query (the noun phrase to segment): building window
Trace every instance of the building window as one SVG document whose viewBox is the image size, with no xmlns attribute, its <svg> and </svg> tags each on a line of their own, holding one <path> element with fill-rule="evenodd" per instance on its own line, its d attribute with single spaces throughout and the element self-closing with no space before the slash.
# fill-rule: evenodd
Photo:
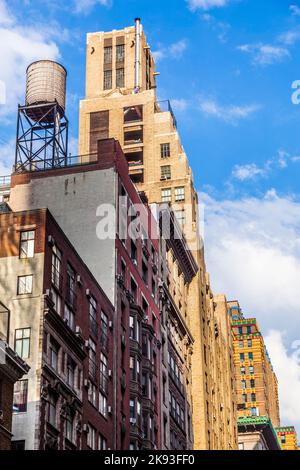
<svg viewBox="0 0 300 470">
<path fill-rule="evenodd" d="M 251 334 L 251 326 L 247 326 L 247 334 Z"/>
<path fill-rule="evenodd" d="M 238 327 L 239 335 L 242 335 L 243 333 L 243 327 Z"/>
<path fill-rule="evenodd" d="M 241 373 L 241 375 L 245 375 L 246 373 L 245 367 L 241 367 L 240 369 Z"/>
<path fill-rule="evenodd" d="M 65 304 L 64 315 L 64 319 L 66 323 L 71 330 L 74 330 L 75 324 L 75 316 L 73 311 L 69 308 L 67 304 Z"/>
<path fill-rule="evenodd" d="M 101 314 L 101 325 L 100 340 L 101 346 L 104 351 L 107 351 L 108 349 L 108 318 L 106 314 L 102 311 Z"/>
<path fill-rule="evenodd" d="M 95 407 L 97 406 L 97 390 L 96 386 L 92 383 L 89 384 L 88 395 L 88 399 L 91 404 Z"/>
<path fill-rule="evenodd" d="M 17 294 L 20 295 L 32 294 L 33 288 L 33 275 L 25 275 L 27 276 L 22 276 L 18 277 L 18 281 Z"/>
<path fill-rule="evenodd" d="M 104 73 L 104 90 L 108 90 L 112 89 L 112 70 L 105 70 Z"/>
<path fill-rule="evenodd" d="M 35 231 L 25 231 L 20 233 L 20 259 L 34 258 L 35 235 Z"/>
<path fill-rule="evenodd" d="M 68 264 L 67 271 L 67 294 L 66 299 L 70 306 L 73 310 L 76 306 L 76 276 L 75 272 L 72 267 Z"/>
<path fill-rule="evenodd" d="M 177 202 L 184 201 L 185 199 L 185 188 L 183 187 L 179 187 L 175 188 L 175 201 Z"/>
<path fill-rule="evenodd" d="M 131 399 L 129 405 L 130 403 L 130 418 L 133 419 L 135 418 L 135 401 Z"/>
<path fill-rule="evenodd" d="M 50 338 L 50 365 L 56 372 L 58 369 L 58 361 L 59 349 L 59 344 L 52 338 Z"/>
<path fill-rule="evenodd" d="M 125 45 L 123 44 L 121 45 L 117 45 L 116 48 L 116 62 L 119 63 L 124 61 L 125 57 Z"/>
<path fill-rule="evenodd" d="M 13 411 L 16 412 L 20 413 L 27 412 L 27 408 L 28 388 L 28 380 L 19 380 L 21 381 L 17 381 L 14 387 Z"/>
<path fill-rule="evenodd" d="M 254 373 L 254 368 L 255 367 L 251 366 L 249 368 L 249 372 L 252 376 Z"/>
<path fill-rule="evenodd" d="M 90 449 L 95 450 L 96 450 L 96 430 L 93 426 L 89 425 L 88 430 L 87 441 L 87 445 Z"/>
<path fill-rule="evenodd" d="M 48 421 L 52 426 L 56 427 L 56 399 L 53 394 L 49 394 L 48 401 L 47 422 Z"/>
<path fill-rule="evenodd" d="M 172 202 L 172 192 L 171 188 L 166 188 L 168 189 L 162 189 L 161 194 L 162 195 L 161 198 L 163 203 Z"/>
<path fill-rule="evenodd" d="M 30 335 L 31 331 L 30 327 L 25 329 L 17 329 L 15 332 L 15 350 L 18 355 L 22 358 L 24 359 L 28 359 L 30 354 Z"/>
<path fill-rule="evenodd" d="M 250 381 L 250 386 L 251 388 L 255 388 L 255 381 L 256 380 L 252 379 Z"/>
<path fill-rule="evenodd" d="M 90 297 L 89 302 L 89 313 L 90 329 L 93 335 L 97 336 L 97 301 L 93 298 L 95 297 Z"/>
<path fill-rule="evenodd" d="M 251 360 L 252 362 L 253 358 L 253 352 L 249 352 L 248 354 L 249 360 Z"/>
<path fill-rule="evenodd" d="M 166 165 L 161 167 L 161 179 L 163 180 L 167 180 L 171 179 L 171 167 L 170 165 Z"/>
<path fill-rule="evenodd" d="M 51 276 L 52 284 L 58 289 L 62 288 L 61 287 L 61 272 L 62 254 L 55 244 L 52 250 L 52 269 Z"/>
<path fill-rule="evenodd" d="M 250 349 L 252 346 L 252 340 L 248 340 L 247 343 L 247 345 Z"/>
<path fill-rule="evenodd" d="M 244 362 L 243 361 L 245 360 L 245 356 L 244 353 L 241 353 L 240 356 L 240 361 Z"/>
<path fill-rule="evenodd" d="M 107 441 L 100 433 L 99 435 L 98 446 L 98 450 L 107 450 Z"/>
<path fill-rule="evenodd" d="M 121 68 L 116 70 L 116 87 L 119 88 L 123 88 L 125 85 L 125 73 L 124 68 Z"/>
<path fill-rule="evenodd" d="M 166 158 L 170 157 L 170 143 L 165 143 L 161 144 L 161 158 Z"/>
<path fill-rule="evenodd" d="M 177 210 L 179 211 L 175 211 L 174 213 L 178 222 L 181 226 L 185 225 L 186 221 L 186 219 L 185 210 Z"/>
<path fill-rule="evenodd" d="M 282 444 L 286 444 L 286 436 L 281 436 L 281 442 Z"/>
<path fill-rule="evenodd" d="M 106 47 L 104 47 L 104 64 L 111 64 L 112 62 L 112 47 L 110 46 Z"/>
<path fill-rule="evenodd" d="M 100 360 L 100 380 L 99 384 L 102 391 L 107 394 L 108 390 L 108 373 L 107 360 L 106 355 L 105 357 L 103 353 L 101 353 Z"/>
<path fill-rule="evenodd" d="M 94 380 L 96 380 L 96 373 L 97 375 L 96 368 L 96 345 L 94 341 L 90 338 L 89 341 L 89 371 L 90 377 Z"/>
<path fill-rule="evenodd" d="M 257 408 L 256 407 L 252 407 L 254 408 L 251 408 L 251 415 L 253 416 L 257 416 L 258 414 Z"/>
<path fill-rule="evenodd" d="M 146 286 L 148 286 L 149 280 L 148 264 L 143 260 L 142 263 L 142 277 L 144 282 Z"/>
<path fill-rule="evenodd" d="M 72 414 L 70 410 L 68 410 L 66 414 L 65 429 L 65 437 L 71 442 L 73 442 L 73 428 L 74 422 Z"/>
<path fill-rule="evenodd" d="M 52 306 L 59 315 L 61 314 L 61 308 L 62 304 L 60 295 L 53 289 L 51 291 L 51 299 L 54 305 Z"/>
<path fill-rule="evenodd" d="M 105 395 L 100 392 L 99 395 L 99 410 L 100 414 L 106 418 L 107 416 L 107 399 Z"/>
<path fill-rule="evenodd" d="M 256 395 L 257 394 L 253 393 L 251 395 L 251 400 L 252 402 L 256 402 Z"/>
<path fill-rule="evenodd" d="M 242 396 L 243 402 L 246 403 L 247 401 L 247 394 L 244 393 Z"/>
<path fill-rule="evenodd" d="M 239 342 L 239 348 L 241 348 L 241 350 L 244 346 L 244 342 L 245 341 L 241 340 Z"/>
<path fill-rule="evenodd" d="M 74 384 L 75 374 L 76 365 L 72 359 L 70 358 L 68 358 L 67 369 L 67 380 L 68 384 L 72 389 L 74 388 Z"/>
<path fill-rule="evenodd" d="M 135 359 L 132 355 L 130 358 L 130 377 L 132 381 L 135 381 L 136 376 L 135 365 Z"/>
<path fill-rule="evenodd" d="M 242 389 L 246 389 L 246 380 L 242 380 L 241 383 Z"/>
</svg>

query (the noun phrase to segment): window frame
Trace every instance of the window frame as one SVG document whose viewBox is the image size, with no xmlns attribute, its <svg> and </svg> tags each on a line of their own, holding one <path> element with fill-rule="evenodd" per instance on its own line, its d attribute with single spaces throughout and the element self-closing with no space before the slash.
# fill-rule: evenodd
<svg viewBox="0 0 300 470">
<path fill-rule="evenodd" d="M 160 149 L 161 159 L 170 158 L 171 156 L 171 149 L 170 142 L 165 142 L 167 143 L 161 143 L 160 145 Z"/>
<path fill-rule="evenodd" d="M 17 287 L 17 295 L 19 296 L 28 295 L 32 295 L 33 293 L 33 274 L 28 274 L 30 275 L 26 275 L 18 276 Z M 20 292 L 20 287 L 21 279 L 26 279 L 31 278 L 31 290 L 29 291 L 24 292 Z M 25 284 L 25 291 L 27 288 L 27 281 Z"/>
<path fill-rule="evenodd" d="M 34 258 L 35 252 L 36 229 L 32 230 L 24 230 L 20 232 L 19 253 L 19 259 L 29 259 Z M 22 257 L 22 247 L 24 243 L 27 247 L 26 255 Z M 33 232 L 33 238 L 26 238 L 24 241 L 22 238 L 24 234 L 32 234 Z M 31 245 L 31 251 L 29 248 Z M 27 254 L 30 252 L 32 254 Z"/>
<path fill-rule="evenodd" d="M 27 359 L 30 357 L 31 343 L 31 327 L 27 327 L 25 328 L 19 328 L 15 330 L 15 335 L 14 348 L 18 355 L 23 359 Z M 26 356 L 23 355 L 23 351 L 24 347 L 23 346 L 24 340 L 28 340 L 28 355 Z M 29 336 L 24 337 L 23 334 L 25 333 L 22 333 L 22 337 L 21 338 L 17 338 L 17 332 L 22 332 L 27 331 L 29 331 Z M 22 348 L 21 346 L 22 352 L 21 354 L 18 353 L 17 349 L 17 342 L 21 342 L 22 344 Z"/>
</svg>

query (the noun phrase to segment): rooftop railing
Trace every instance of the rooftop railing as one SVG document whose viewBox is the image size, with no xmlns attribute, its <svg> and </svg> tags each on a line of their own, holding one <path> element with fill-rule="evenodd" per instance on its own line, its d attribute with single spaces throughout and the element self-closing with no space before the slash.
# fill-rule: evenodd
<svg viewBox="0 0 300 470">
<path fill-rule="evenodd" d="M 15 169 L 16 173 L 31 172 L 43 171 L 62 168 L 81 166 L 90 164 L 98 161 L 98 153 L 91 153 L 91 154 L 72 156 L 74 155 L 70 155 L 64 158 L 60 157 L 56 160 L 53 160 L 53 158 L 41 158 L 36 160 L 28 161 L 18 165 Z"/>
<path fill-rule="evenodd" d="M 163 101 L 159 101 L 155 102 L 155 111 L 156 113 L 165 112 L 169 112 L 171 115 L 173 120 L 173 124 L 176 129 L 177 127 L 177 121 L 170 102 L 169 100 L 165 100 Z"/>
</svg>

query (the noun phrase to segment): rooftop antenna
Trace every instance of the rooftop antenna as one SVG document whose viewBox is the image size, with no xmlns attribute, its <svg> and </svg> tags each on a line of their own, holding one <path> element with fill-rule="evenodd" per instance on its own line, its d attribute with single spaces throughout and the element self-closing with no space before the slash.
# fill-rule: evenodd
<svg viewBox="0 0 300 470">
<path fill-rule="evenodd" d="M 136 17 L 135 22 L 135 38 L 136 36 L 135 43 L 135 88 L 134 93 L 139 93 L 140 89 L 140 64 L 141 66 L 140 57 L 140 53 L 141 33 L 141 19 Z"/>
</svg>

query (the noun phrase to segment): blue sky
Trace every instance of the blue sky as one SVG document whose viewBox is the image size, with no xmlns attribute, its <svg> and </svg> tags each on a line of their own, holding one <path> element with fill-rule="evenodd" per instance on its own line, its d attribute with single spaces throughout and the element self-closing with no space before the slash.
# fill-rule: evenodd
<svg viewBox="0 0 300 470">
<path fill-rule="evenodd" d="M 116 29 L 133 24 L 134 17 L 140 16 L 151 47 L 157 58 L 157 68 L 161 75 L 157 82 L 159 99 L 172 99 L 183 143 L 194 171 L 195 184 L 200 193 L 200 202 L 204 205 L 206 258 L 215 292 L 225 292 L 229 298 L 238 298 L 246 315 L 257 316 L 265 334 L 275 369 L 279 377 L 283 424 L 297 424 L 300 436 L 300 301 L 299 290 L 300 268 L 300 192 L 299 188 L 300 150 L 299 136 L 300 106 L 292 103 L 292 83 L 300 78 L 300 0 L 168 0 L 139 1 L 135 0 L 70 0 L 66 5 L 56 0 L 0 1 L 0 79 L 6 86 L 6 104 L 1 104 L 1 84 L 0 89 L 0 174 L 8 174 L 12 165 L 17 103 L 24 99 L 26 65 L 40 58 L 56 58 L 68 68 L 68 115 L 71 125 L 71 147 L 75 153 L 78 125 L 78 102 L 84 95 L 85 67 L 85 36 L 87 32 Z"/>
</svg>

